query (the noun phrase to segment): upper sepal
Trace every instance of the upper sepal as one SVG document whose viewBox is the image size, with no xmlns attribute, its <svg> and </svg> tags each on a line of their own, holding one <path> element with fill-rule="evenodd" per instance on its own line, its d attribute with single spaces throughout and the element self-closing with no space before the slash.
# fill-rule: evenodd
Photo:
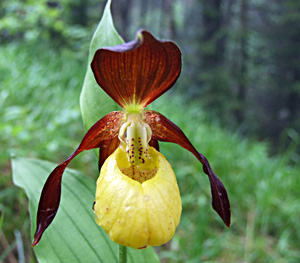
<svg viewBox="0 0 300 263">
<path fill-rule="evenodd" d="M 108 114 L 102 118 L 91 127 L 85 135 L 81 143 L 77 149 L 63 162 L 56 167 L 49 176 L 43 188 L 40 199 L 38 208 L 37 217 L 37 225 L 32 246 L 34 246 L 38 244 L 40 240 L 43 233 L 46 229 L 51 223 L 57 213 L 60 201 L 61 191 L 61 184 L 62 176 L 66 167 L 73 158 L 84 150 L 88 150 L 100 147 L 103 141 L 107 141 L 111 140 L 116 137 L 122 124 L 123 124 L 125 113 L 118 111 L 116 112 L 112 112 Z"/>
<path fill-rule="evenodd" d="M 222 219 L 228 228 L 230 225 L 230 218 L 231 216 L 230 205 L 226 190 L 224 186 L 217 176 L 213 172 L 205 156 L 198 152 L 185 135 L 181 129 L 163 115 L 157 112 L 153 111 L 145 111 L 144 113 L 145 121 L 150 127 L 152 131 L 152 138 L 160 141 L 177 143 L 182 147 L 194 154 L 197 159 L 201 162 L 203 166 L 203 170 L 208 176 L 210 181 L 212 196 L 212 205 L 214 209 L 219 215 Z"/>
<path fill-rule="evenodd" d="M 105 92 L 117 103 L 125 109 L 133 105 L 143 108 L 153 101 L 173 86 L 180 74 L 181 70 L 181 53 L 178 47 L 172 42 L 159 41 L 152 36 L 148 31 L 142 31 L 137 34 L 137 40 L 110 48 L 104 48 L 97 50 L 93 59 L 91 65 L 96 81 Z"/>
</svg>

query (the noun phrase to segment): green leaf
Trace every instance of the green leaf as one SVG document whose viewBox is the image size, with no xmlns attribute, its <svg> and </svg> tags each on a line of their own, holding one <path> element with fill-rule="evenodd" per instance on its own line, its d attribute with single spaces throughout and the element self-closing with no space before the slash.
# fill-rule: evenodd
<svg viewBox="0 0 300 263">
<path fill-rule="evenodd" d="M 2 232 L 2 228 L 4 219 L 4 213 L 2 213 L 0 219 L 0 236 Z"/>
<path fill-rule="evenodd" d="M 118 262 L 118 245 L 111 241 L 103 229 L 95 223 L 92 208 L 95 190 L 95 182 L 89 178 L 74 170 L 66 169 L 62 184 L 62 192 L 61 203 L 57 215 L 50 226 L 45 232 L 38 246 L 34 248 L 35 253 L 39 262 L 44 263 L 73 262 L 71 263 L 84 262 L 105 262 L 109 263 Z M 29 207 L 31 219 L 31 236 L 33 236 L 36 225 L 36 215 L 40 194 L 44 183 L 56 164 L 36 159 L 14 158 L 12 162 L 13 176 L 13 180 L 16 185 L 24 189 L 29 199 Z M 147 262 L 160 262 L 152 247 L 145 250 L 140 250 L 128 249 L 128 262 L 146 263 Z"/>
<path fill-rule="evenodd" d="M 87 71 L 86 73 L 82 91 L 81 93 L 80 100 L 81 110 L 83 119 L 86 129 L 88 129 L 97 121 L 106 114 L 112 111 L 120 109 L 118 105 L 100 88 L 96 82 L 90 66 L 90 64 L 97 49 L 105 47 L 109 47 L 122 44 L 124 42 L 117 32 L 114 27 L 110 9 L 111 4 L 111 0 L 108 0 L 101 20 L 93 36 L 90 47 Z"/>
</svg>

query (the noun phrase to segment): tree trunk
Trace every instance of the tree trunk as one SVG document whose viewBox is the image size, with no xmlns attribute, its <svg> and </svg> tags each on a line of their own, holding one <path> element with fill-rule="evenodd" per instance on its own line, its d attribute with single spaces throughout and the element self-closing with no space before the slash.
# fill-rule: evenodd
<svg viewBox="0 0 300 263">
<path fill-rule="evenodd" d="M 247 47 L 247 32 L 248 30 L 247 25 L 247 21 L 248 5 L 247 0 L 242 0 L 241 2 L 240 21 L 240 70 L 238 79 L 237 94 L 237 108 L 235 112 L 235 115 L 237 123 L 240 124 L 244 119 L 245 105 L 247 85 L 247 62 L 248 58 Z"/>
<path fill-rule="evenodd" d="M 214 67 L 222 64 L 224 56 L 225 46 L 223 37 L 222 26 L 222 15 L 221 6 L 222 0 L 203 0 L 202 2 L 203 12 L 202 19 L 204 30 L 202 37 L 202 41 L 207 44 L 212 46 L 212 48 L 209 48 L 208 51 L 203 54 L 203 64 Z"/>
</svg>

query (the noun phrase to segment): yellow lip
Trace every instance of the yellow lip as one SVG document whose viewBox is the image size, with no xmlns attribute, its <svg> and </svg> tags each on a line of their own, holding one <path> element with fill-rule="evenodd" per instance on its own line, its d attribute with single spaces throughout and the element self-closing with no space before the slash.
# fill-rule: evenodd
<svg viewBox="0 0 300 263">
<path fill-rule="evenodd" d="M 96 223 L 100 225 L 109 235 L 113 241 L 122 245 L 134 248 L 144 248 L 148 246 L 158 246 L 167 242 L 172 238 L 179 223 L 182 209 L 180 195 L 176 179 L 173 171 L 170 165 L 163 155 L 150 146 L 149 149 L 149 161 L 140 166 L 134 166 L 134 170 L 130 170 L 131 165 L 127 160 L 126 152 L 120 147 L 107 159 L 102 167 L 97 183 L 96 195 L 94 208 Z M 144 180 L 138 180 L 138 174 L 142 174 Z"/>
</svg>

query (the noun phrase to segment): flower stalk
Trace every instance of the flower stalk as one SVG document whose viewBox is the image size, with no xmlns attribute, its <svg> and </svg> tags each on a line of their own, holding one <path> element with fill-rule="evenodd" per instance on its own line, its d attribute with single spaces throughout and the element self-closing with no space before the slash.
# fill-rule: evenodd
<svg viewBox="0 0 300 263">
<path fill-rule="evenodd" d="M 127 247 L 125 246 L 119 245 L 119 263 L 127 263 Z"/>
</svg>

